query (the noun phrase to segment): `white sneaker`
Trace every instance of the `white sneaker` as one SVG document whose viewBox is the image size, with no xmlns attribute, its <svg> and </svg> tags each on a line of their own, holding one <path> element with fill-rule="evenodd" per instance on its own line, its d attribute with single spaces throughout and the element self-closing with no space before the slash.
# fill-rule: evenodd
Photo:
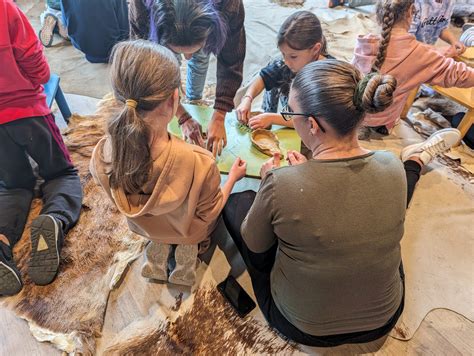
<svg viewBox="0 0 474 356">
<path fill-rule="evenodd" d="M 459 130 L 452 128 L 446 128 L 433 133 L 426 141 L 408 146 L 403 149 L 401 153 L 401 158 L 403 162 L 407 161 L 410 157 L 418 157 L 425 165 L 429 164 L 438 154 L 448 151 L 452 147 L 459 142 L 461 138 L 461 134 Z"/>
</svg>

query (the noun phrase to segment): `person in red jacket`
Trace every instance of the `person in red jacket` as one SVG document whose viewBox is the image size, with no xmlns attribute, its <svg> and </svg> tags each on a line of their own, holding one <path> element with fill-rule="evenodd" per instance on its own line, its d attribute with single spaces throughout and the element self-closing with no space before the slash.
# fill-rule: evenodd
<svg viewBox="0 0 474 356">
<path fill-rule="evenodd" d="M 31 243 L 32 249 L 28 272 L 33 282 L 39 285 L 49 284 L 55 277 L 59 268 L 60 254 L 65 234 L 78 220 L 82 202 L 82 191 L 79 177 L 74 167 L 53 116 L 47 104 L 43 86 L 49 80 L 50 70 L 42 50 L 42 46 L 26 17 L 12 0 L 0 0 L 0 199 L 0 295 L 12 295 L 18 293 L 22 287 L 21 277 L 12 256 L 12 248 L 22 235 L 33 197 L 36 180 L 29 158 L 35 161 L 39 168 L 39 175 L 44 181 L 40 188 L 43 200 L 43 207 L 41 213 L 31 224 Z"/>
</svg>

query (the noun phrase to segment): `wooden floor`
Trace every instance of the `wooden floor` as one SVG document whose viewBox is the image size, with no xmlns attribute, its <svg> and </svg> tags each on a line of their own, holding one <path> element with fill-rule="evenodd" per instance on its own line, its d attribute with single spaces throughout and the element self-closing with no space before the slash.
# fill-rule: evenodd
<svg viewBox="0 0 474 356">
<path fill-rule="evenodd" d="M 342 355 L 365 354 L 390 355 L 474 355 L 474 323 L 459 315 L 449 310 L 438 309 L 429 313 L 412 339 L 406 342 L 397 340 L 389 337 L 369 344 L 359 345 L 346 345 L 330 349 L 313 348 L 303 350 L 309 354 L 322 355 Z M 134 263 L 123 282 L 118 288 L 111 293 L 102 338 L 98 340 L 98 354 L 106 346 L 113 336 L 131 322 L 147 316 L 150 311 L 157 307 L 156 301 L 163 290 L 159 284 L 145 283 L 139 275 L 139 263 Z M 14 314 L 4 308 L 0 307 L 0 355 L 36 355 L 41 356 L 60 355 L 61 353 L 47 343 L 40 343 L 35 340 L 30 333 L 26 322 L 17 318 Z"/>
</svg>

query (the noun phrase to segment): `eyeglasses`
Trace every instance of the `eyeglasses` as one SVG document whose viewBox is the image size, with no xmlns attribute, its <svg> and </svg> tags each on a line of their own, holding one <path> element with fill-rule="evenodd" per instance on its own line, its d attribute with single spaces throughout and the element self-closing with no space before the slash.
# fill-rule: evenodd
<svg viewBox="0 0 474 356">
<path fill-rule="evenodd" d="M 280 113 L 284 120 L 288 121 L 292 120 L 294 116 L 299 116 L 310 117 L 314 119 L 323 133 L 325 133 L 326 132 L 324 128 L 314 114 L 304 113 L 294 113 L 288 104 L 283 109 L 281 113 Z"/>
</svg>

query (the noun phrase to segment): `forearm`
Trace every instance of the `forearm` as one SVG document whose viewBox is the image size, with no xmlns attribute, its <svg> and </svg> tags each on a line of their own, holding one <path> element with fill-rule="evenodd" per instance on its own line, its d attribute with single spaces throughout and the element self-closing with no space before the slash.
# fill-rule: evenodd
<svg viewBox="0 0 474 356">
<path fill-rule="evenodd" d="M 178 106 L 176 114 L 178 121 L 180 125 L 189 119 L 191 116 L 186 110 L 180 102 L 178 105 Z"/>
<path fill-rule="evenodd" d="M 228 177 L 228 178 L 224 185 L 221 188 L 221 189 L 223 196 L 223 206 L 226 204 L 229 197 L 236 182 L 237 181 L 233 178 L 229 176 Z"/>
<path fill-rule="evenodd" d="M 227 16 L 229 23 L 229 35 L 224 46 L 217 56 L 217 75 L 216 96 L 214 109 L 229 112 L 234 108 L 233 100 L 237 91 L 241 85 L 243 74 L 243 67 L 246 51 L 246 39 L 244 23 L 245 13 L 243 4 L 240 0 L 237 4 L 238 9 L 223 9 Z"/>
<path fill-rule="evenodd" d="M 275 125 L 285 126 L 290 128 L 294 128 L 293 121 L 294 120 L 285 121 L 283 118 L 280 114 L 274 113 L 276 114 L 272 114 L 271 119 L 272 124 Z"/>
<path fill-rule="evenodd" d="M 448 27 L 441 32 L 440 37 L 442 40 L 451 45 L 453 45 L 457 42 L 457 38 L 454 35 L 450 30 L 449 27 Z"/>
<path fill-rule="evenodd" d="M 263 91 L 265 87 L 264 82 L 261 76 L 259 75 L 258 75 L 253 82 L 252 82 L 247 90 L 245 95 L 250 97 L 252 100 L 256 97 Z"/>
</svg>

